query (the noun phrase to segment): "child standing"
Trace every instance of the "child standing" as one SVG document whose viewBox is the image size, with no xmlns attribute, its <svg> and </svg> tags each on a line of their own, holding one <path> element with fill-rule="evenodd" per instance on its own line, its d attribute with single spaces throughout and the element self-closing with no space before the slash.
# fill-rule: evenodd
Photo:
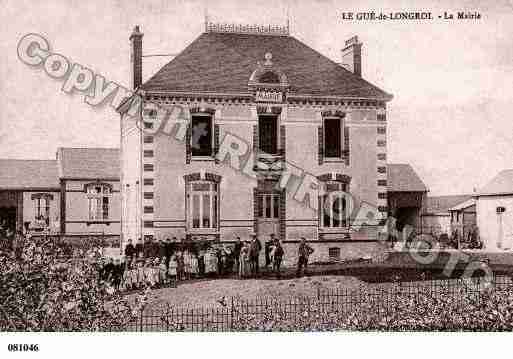
<svg viewBox="0 0 513 359">
<path fill-rule="evenodd" d="M 144 270 L 143 261 L 141 260 L 139 260 L 137 264 L 136 275 L 136 289 L 140 289 L 143 288 L 144 284 Z"/>
<path fill-rule="evenodd" d="M 169 276 L 170 284 L 172 287 L 176 287 L 177 283 L 177 269 L 178 265 L 177 261 L 177 257 L 176 255 L 172 255 L 169 262 L 168 274 Z"/>
<path fill-rule="evenodd" d="M 167 271 L 166 262 L 165 258 L 163 258 L 160 263 L 159 268 L 159 282 L 160 286 L 165 286 L 168 284 Z"/>
</svg>

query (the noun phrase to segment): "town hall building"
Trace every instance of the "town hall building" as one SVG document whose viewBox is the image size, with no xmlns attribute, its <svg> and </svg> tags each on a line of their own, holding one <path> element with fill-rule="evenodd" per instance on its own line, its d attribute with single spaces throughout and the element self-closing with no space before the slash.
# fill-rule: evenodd
<svg viewBox="0 0 513 359">
<path fill-rule="evenodd" d="M 341 51 L 341 58 L 334 62 L 290 35 L 288 27 L 229 25 L 206 23 L 204 32 L 146 82 L 142 82 L 142 33 L 137 25 L 130 36 L 131 56 L 131 81 L 136 95 L 117 108 L 121 116 L 121 240 L 183 238 L 191 240 L 232 241 L 238 236 L 247 241 L 254 232 L 263 242 L 272 233 L 287 245 L 304 237 L 321 250 L 316 251 L 318 256 L 356 250 L 368 252 L 377 241 L 376 220 L 387 218 L 387 187 L 386 140 L 387 122 L 386 105 L 393 97 L 362 78 L 362 44 L 356 36 L 346 41 Z M 350 216 L 363 204 L 375 208 L 379 218 L 355 228 Z M 136 96 L 141 107 L 133 107 Z"/>
</svg>

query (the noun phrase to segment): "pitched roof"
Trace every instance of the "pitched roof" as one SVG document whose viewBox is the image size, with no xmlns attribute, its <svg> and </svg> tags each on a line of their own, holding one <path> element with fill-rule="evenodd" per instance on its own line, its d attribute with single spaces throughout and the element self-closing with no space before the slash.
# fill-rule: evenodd
<svg viewBox="0 0 513 359">
<path fill-rule="evenodd" d="M 427 198 L 426 213 L 448 213 L 449 209 L 460 204 L 465 202 L 470 199 L 471 199 L 471 195 L 448 195 L 446 196 L 428 196 Z"/>
<path fill-rule="evenodd" d="M 473 198 L 469 198 L 469 199 L 450 208 L 449 211 L 457 211 L 466 209 L 470 207 L 475 206 L 476 202 L 477 201 Z"/>
<path fill-rule="evenodd" d="M 478 196 L 489 195 L 509 194 L 513 194 L 513 169 L 510 169 L 502 171 L 489 182 L 478 192 Z"/>
<path fill-rule="evenodd" d="M 391 95 L 373 85 L 291 36 L 208 32 L 202 34 L 179 54 L 142 85 L 142 89 L 148 91 L 209 92 L 234 93 L 248 93 L 248 82 L 252 73 L 257 67 L 257 62 L 263 62 L 265 53 L 272 53 L 272 63 L 285 74 L 290 85 L 289 94 L 342 96 L 362 98 L 390 99 Z"/>
<path fill-rule="evenodd" d="M 26 160 L 4 159 L 0 159 L 0 189 L 12 190 L 17 189 L 57 189 L 60 187 L 59 180 L 57 160 Z"/>
<path fill-rule="evenodd" d="M 59 166 L 59 173 L 61 178 L 69 179 L 73 178 L 88 179 L 120 179 L 120 157 L 119 149 L 109 148 L 59 148 L 58 152 Z"/>
<path fill-rule="evenodd" d="M 388 173 L 387 188 L 389 192 L 424 192 L 429 190 L 414 170 L 409 164 L 388 164 L 387 167 Z"/>
</svg>

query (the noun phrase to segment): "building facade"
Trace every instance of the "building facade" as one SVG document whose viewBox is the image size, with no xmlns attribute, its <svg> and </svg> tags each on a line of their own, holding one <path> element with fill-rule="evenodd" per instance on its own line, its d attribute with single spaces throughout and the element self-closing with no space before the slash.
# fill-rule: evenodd
<svg viewBox="0 0 513 359">
<path fill-rule="evenodd" d="M 426 208 L 428 188 L 420 178 L 411 165 L 407 164 L 388 164 L 388 206 L 389 216 L 394 218 L 397 230 L 402 231 L 405 226 L 409 226 L 411 228 L 415 228 L 418 234 L 422 222 L 421 217 Z"/>
<path fill-rule="evenodd" d="M 325 244 L 315 255 L 323 256 L 362 251 L 367 253 L 377 240 L 376 225 L 355 226 L 350 217 L 363 203 L 376 208 L 380 220 L 387 217 L 386 104 L 393 97 L 361 78 L 361 44 L 356 36 L 346 42 L 341 54 L 351 71 L 315 51 L 290 35 L 287 28 L 207 24 L 204 33 L 147 81 L 142 83 L 142 34 L 138 26 L 130 36 L 132 83 L 138 95 L 125 101 L 118 109 L 121 115 L 121 138 L 122 236 L 124 241 L 137 238 L 186 238 L 193 240 L 233 241 L 237 235 L 246 240 L 254 232 L 263 240 L 273 233 L 287 245 L 294 246 L 302 236 L 313 244 Z M 141 101 L 143 106 L 133 106 L 136 101 Z"/>
<path fill-rule="evenodd" d="M 509 250 L 513 249 L 513 169 L 502 171 L 487 184 L 475 195 L 476 205 L 477 225 L 479 229 L 480 238 L 486 250 Z"/>
<path fill-rule="evenodd" d="M 451 234 L 453 221 L 457 219 L 455 214 L 451 216 L 451 209 L 471 199 L 471 195 L 447 195 L 445 196 L 428 196 L 425 212 L 422 215 L 422 225 L 424 233 L 440 233 Z"/>
<path fill-rule="evenodd" d="M 115 239 L 119 238 L 120 230 L 120 207 L 119 150 L 98 148 L 59 148 L 55 160 L 0 160 L 0 224 L 12 234 L 17 230 L 34 234 L 46 234 L 70 237 L 81 237 L 98 236 Z"/>
</svg>

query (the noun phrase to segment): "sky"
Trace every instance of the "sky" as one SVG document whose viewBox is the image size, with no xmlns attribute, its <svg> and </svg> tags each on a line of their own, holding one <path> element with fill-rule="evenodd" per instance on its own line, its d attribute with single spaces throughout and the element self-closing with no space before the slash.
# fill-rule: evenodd
<svg viewBox="0 0 513 359">
<path fill-rule="evenodd" d="M 177 54 L 202 33 L 206 13 L 211 21 L 248 24 L 285 24 L 289 13 L 291 35 L 337 62 L 341 61 L 341 50 L 345 40 L 356 34 L 363 43 L 363 77 L 395 97 L 388 105 L 388 159 L 390 163 L 410 163 L 429 188 L 431 195 L 464 194 L 482 186 L 502 169 L 513 168 L 513 0 L 481 1 L 415 1 L 415 7 L 408 1 L 348 1 L 254 0 L 249 4 L 232 0 L 220 1 L 134 0 L 81 1 L 50 0 L 44 1 L 0 0 L 0 146 L 0 158 L 54 159 L 57 147 L 119 147 L 119 116 L 109 107 L 95 108 L 85 104 L 81 94 L 66 94 L 61 91 L 62 82 L 51 78 L 41 69 L 28 66 L 17 58 L 17 43 L 27 33 L 42 34 L 49 42 L 52 50 L 120 84 L 129 86 L 129 34 L 136 24 L 144 31 L 143 54 Z M 340 19 L 343 12 L 378 11 L 387 12 L 415 11 L 432 11 L 436 19 L 429 22 L 403 21 L 348 21 Z M 443 21 L 437 18 L 445 12 L 476 11 L 483 17 L 479 20 Z M 147 79 L 172 57 L 149 57 L 143 63 L 143 80 Z"/>
</svg>

